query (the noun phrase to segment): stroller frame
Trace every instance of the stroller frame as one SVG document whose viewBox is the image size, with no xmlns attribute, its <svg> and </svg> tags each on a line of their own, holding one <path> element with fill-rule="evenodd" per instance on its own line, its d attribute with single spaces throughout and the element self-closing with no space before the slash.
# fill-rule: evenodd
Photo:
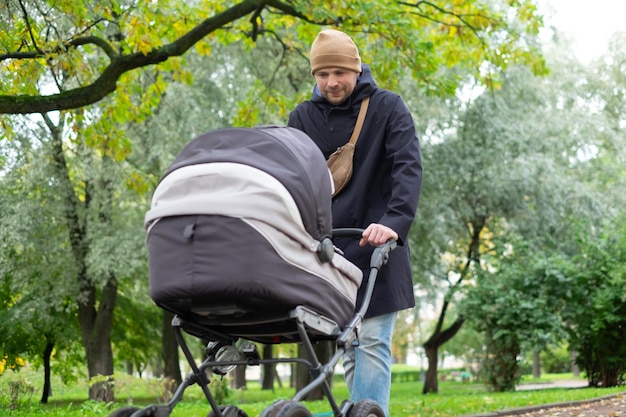
<svg viewBox="0 0 626 417">
<path fill-rule="evenodd" d="M 211 381 L 208 370 L 222 377 L 239 365 L 257 366 L 284 363 L 299 363 L 308 368 L 312 381 L 294 394 L 290 400 L 277 400 L 262 412 L 261 417 L 311 417 L 310 411 L 300 403 L 310 392 L 320 386 L 331 408 L 333 417 L 385 417 L 384 412 L 374 400 L 363 400 L 356 403 L 346 399 L 339 405 L 333 394 L 328 379 L 333 373 L 335 367 L 349 346 L 358 346 L 358 330 L 369 305 L 378 272 L 388 260 L 389 254 L 398 245 L 394 239 L 385 244 L 375 248 L 371 256 L 369 277 L 362 305 L 343 329 L 332 320 L 302 305 L 295 307 L 287 315 L 260 317 L 243 322 L 233 319 L 231 323 L 221 318 L 207 324 L 201 324 L 177 315 L 171 321 L 176 340 L 189 364 L 191 370 L 177 388 L 170 400 L 164 404 L 152 404 L 141 409 L 134 407 L 123 407 L 111 413 L 108 417 L 169 417 L 175 406 L 182 400 L 185 390 L 195 384 L 199 385 L 212 410 L 206 417 L 248 417 L 245 411 L 233 405 L 219 406 L 208 386 Z M 308 358 L 282 358 L 262 359 L 253 341 L 269 344 L 288 343 L 296 342 L 301 343 Z M 183 335 L 183 331 L 191 335 L 210 342 L 206 347 L 207 358 L 198 365 Z M 314 349 L 314 341 L 335 340 L 336 351 L 327 363 L 321 364 Z M 245 340 L 240 349 L 245 359 L 230 360 L 217 357 L 223 346 L 233 346 L 238 339 Z M 332 238 L 360 238 L 364 229 L 355 228 L 332 229 Z M 277 337 L 254 330 L 265 326 L 279 324 L 281 330 L 287 332 Z"/>
</svg>

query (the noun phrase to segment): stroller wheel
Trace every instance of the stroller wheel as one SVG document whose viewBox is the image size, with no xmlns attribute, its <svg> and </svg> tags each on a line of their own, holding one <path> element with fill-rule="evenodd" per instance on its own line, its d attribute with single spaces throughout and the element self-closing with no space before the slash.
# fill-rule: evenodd
<svg viewBox="0 0 626 417">
<path fill-rule="evenodd" d="M 347 417 L 385 417 L 385 413 L 378 404 L 378 403 L 372 400 L 362 400 L 355 403 L 349 413 Z"/>
<path fill-rule="evenodd" d="M 296 401 L 290 400 L 280 400 L 275 402 L 271 405 L 262 413 L 260 417 L 312 417 L 311 413 L 305 406 L 300 403 Z"/>
<path fill-rule="evenodd" d="M 221 413 L 223 417 L 248 417 L 247 413 L 243 410 L 239 409 L 238 407 L 234 406 L 230 405 L 232 406 L 220 406 L 219 408 Z M 212 411 L 206 416 L 209 417 L 216 417 L 216 412 Z"/>
<path fill-rule="evenodd" d="M 135 412 L 139 410 L 139 408 L 135 407 L 123 407 L 112 412 L 108 417 L 129 417 Z"/>
</svg>

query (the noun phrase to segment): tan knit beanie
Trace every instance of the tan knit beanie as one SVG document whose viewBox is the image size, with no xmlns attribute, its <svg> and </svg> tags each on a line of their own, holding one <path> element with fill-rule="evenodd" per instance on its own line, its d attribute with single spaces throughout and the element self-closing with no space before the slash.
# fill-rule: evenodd
<svg viewBox="0 0 626 417">
<path fill-rule="evenodd" d="M 320 32 L 312 44 L 310 52 L 311 74 L 313 74 L 320 69 L 333 67 L 342 68 L 360 73 L 362 71 L 361 66 L 361 61 L 357 47 L 349 35 L 343 32 L 337 30 L 329 29 Z"/>
</svg>

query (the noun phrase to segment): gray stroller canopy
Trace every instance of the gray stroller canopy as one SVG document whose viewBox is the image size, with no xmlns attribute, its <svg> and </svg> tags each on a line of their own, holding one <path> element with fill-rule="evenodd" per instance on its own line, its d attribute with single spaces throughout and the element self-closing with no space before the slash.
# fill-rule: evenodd
<svg viewBox="0 0 626 417">
<path fill-rule="evenodd" d="M 163 176 L 162 181 L 174 171 L 186 166 L 219 162 L 228 162 L 251 166 L 267 173 L 281 182 L 294 199 L 306 230 L 316 241 L 331 236 L 332 230 L 331 205 L 331 181 L 325 160 L 321 152 L 310 138 L 304 133 L 296 129 L 276 126 L 264 126 L 252 128 L 227 128 L 206 133 L 196 138 L 186 145 Z"/>
</svg>

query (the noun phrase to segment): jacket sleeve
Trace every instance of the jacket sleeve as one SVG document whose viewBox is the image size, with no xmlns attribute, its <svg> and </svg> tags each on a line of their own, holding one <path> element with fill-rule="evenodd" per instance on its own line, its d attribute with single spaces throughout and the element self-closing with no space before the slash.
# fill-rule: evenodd
<svg viewBox="0 0 626 417">
<path fill-rule="evenodd" d="M 399 245 L 407 241 L 409 231 L 415 216 L 421 191 L 422 175 L 422 162 L 420 145 L 411 114 L 401 98 L 398 96 L 385 130 L 385 146 L 386 158 L 391 161 L 391 191 L 385 214 L 380 218 L 380 223 L 389 227 L 399 234 Z"/>
</svg>

